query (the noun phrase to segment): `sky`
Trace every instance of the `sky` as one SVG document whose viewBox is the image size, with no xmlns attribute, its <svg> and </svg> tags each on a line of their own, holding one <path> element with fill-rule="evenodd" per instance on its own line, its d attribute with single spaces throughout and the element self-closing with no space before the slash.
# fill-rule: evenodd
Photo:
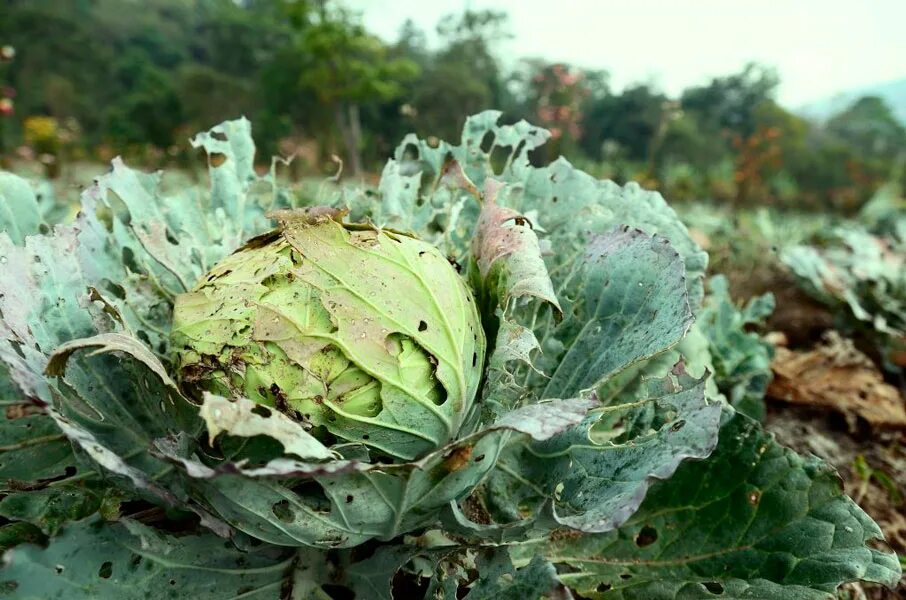
<svg viewBox="0 0 906 600">
<path fill-rule="evenodd" d="M 512 39 L 499 49 L 510 58 L 537 57 L 610 72 L 613 88 L 618 89 L 632 83 L 653 82 L 669 94 L 677 94 L 687 86 L 707 83 L 711 77 L 739 71 L 748 60 L 775 67 L 782 78 L 777 99 L 791 109 L 853 89 L 906 77 L 906 0 L 432 0 L 345 0 L 346 5 L 361 12 L 366 28 L 385 39 L 396 40 L 402 23 L 409 17 L 435 41 L 434 28 L 441 16 L 467 8 L 503 10 L 509 14 Z"/>
</svg>

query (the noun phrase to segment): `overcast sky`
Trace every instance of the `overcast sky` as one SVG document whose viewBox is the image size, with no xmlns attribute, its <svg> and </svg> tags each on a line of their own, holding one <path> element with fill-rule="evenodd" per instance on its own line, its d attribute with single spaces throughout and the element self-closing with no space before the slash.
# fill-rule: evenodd
<svg viewBox="0 0 906 600">
<path fill-rule="evenodd" d="M 502 48 L 509 56 L 520 57 L 533 56 L 587 67 L 607 69 L 617 90 L 628 83 L 652 81 L 673 95 L 687 86 L 706 82 L 710 77 L 737 71 L 750 59 L 776 67 L 782 79 L 778 99 L 791 108 L 845 90 L 906 77 L 906 0 L 429 0 L 346 0 L 347 5 L 362 12 L 367 28 L 385 39 L 396 40 L 401 24 L 408 18 L 433 35 L 436 23 L 443 15 L 470 7 L 474 9 L 494 8 L 510 14 L 510 28 L 515 37 Z"/>
</svg>

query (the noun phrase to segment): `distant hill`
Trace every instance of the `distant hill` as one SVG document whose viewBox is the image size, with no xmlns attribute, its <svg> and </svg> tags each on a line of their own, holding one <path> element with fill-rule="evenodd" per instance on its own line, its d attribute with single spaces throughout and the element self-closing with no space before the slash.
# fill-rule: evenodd
<svg viewBox="0 0 906 600">
<path fill-rule="evenodd" d="M 843 92 L 831 97 L 813 102 L 799 108 L 796 112 L 806 117 L 821 121 L 823 121 L 845 109 L 856 100 L 861 97 L 869 95 L 879 96 L 885 100 L 899 120 L 906 126 L 906 78 L 898 80 Z"/>
</svg>

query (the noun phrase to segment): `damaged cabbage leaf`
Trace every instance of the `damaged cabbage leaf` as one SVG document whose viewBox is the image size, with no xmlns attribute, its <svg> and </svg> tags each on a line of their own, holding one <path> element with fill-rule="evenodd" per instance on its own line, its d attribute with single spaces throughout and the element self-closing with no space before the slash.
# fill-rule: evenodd
<svg viewBox="0 0 906 600">
<path fill-rule="evenodd" d="M 850 499 L 843 494 L 837 472 L 815 457 L 803 457 L 781 446 L 752 419 L 727 412 L 718 447 L 708 460 L 684 462 L 669 481 L 655 483 L 638 512 L 617 531 L 580 537 L 572 536 L 520 547 L 517 551 L 526 562 L 540 552 L 550 561 L 561 566 L 560 580 L 586 597 L 605 599 L 665 599 L 707 597 L 824 600 L 843 582 L 858 579 L 895 586 L 902 572 L 894 554 L 872 548 L 872 543 L 883 538 L 879 527 Z"/>
<path fill-rule="evenodd" d="M 296 552 L 268 545 L 241 550 L 209 533 L 175 536 L 131 520 L 110 524 L 95 518 L 71 524 L 45 548 L 29 545 L 19 547 L 7 553 L 0 583 L 0 595 L 24 599 L 65 598 L 69 599 L 118 598 L 122 599 L 185 597 L 277 598 L 288 585 L 294 567 L 301 558 Z M 311 557 L 309 552 L 309 560 L 325 561 L 323 556 Z"/>
<path fill-rule="evenodd" d="M 706 457 L 715 443 L 720 404 L 705 400 L 704 381 L 692 379 L 679 364 L 671 374 L 646 378 L 616 394 L 608 389 L 604 408 L 594 411 L 580 424 L 544 442 L 515 442 L 506 449 L 480 495 L 491 518 L 510 527 L 524 519 L 538 518 L 547 513 L 554 522 L 585 531 L 604 531 L 619 526 L 639 506 L 652 479 L 669 477 L 682 459 Z M 685 335 L 693 320 L 687 300 L 683 260 L 664 238 L 651 237 L 638 230 L 623 228 L 592 238 L 580 260 L 558 278 L 564 317 L 539 303 L 528 321 L 539 337 L 541 351 L 530 364 L 514 362 L 513 379 L 520 381 L 523 398 L 575 397 L 596 396 L 613 384 L 614 379 L 674 347 Z M 492 246 L 505 255 L 506 243 Z M 487 227 L 494 221 L 480 218 Z"/>
<path fill-rule="evenodd" d="M 27 236 L 39 233 L 41 229 L 47 227 L 41 214 L 35 193 L 28 181 L 9 172 L 0 171 L 0 231 L 5 231 L 13 243 L 21 245 Z"/>
<path fill-rule="evenodd" d="M 211 528 L 225 534 L 228 530 L 209 514 L 209 510 L 237 529 L 274 544 L 293 546 L 348 547 L 372 538 L 391 539 L 407 531 L 433 523 L 441 509 L 473 488 L 493 467 L 502 441 L 513 431 L 544 441 L 580 421 L 595 402 L 587 400 L 572 400 L 527 407 L 413 463 L 371 464 L 360 462 L 354 448 L 349 459 L 305 463 L 281 458 L 282 452 L 265 449 L 249 456 L 250 447 L 240 447 L 231 459 L 254 457 L 264 465 L 246 469 L 233 462 L 211 461 L 212 450 L 180 433 L 199 430 L 193 417 L 182 428 L 174 426 L 182 412 L 168 420 L 163 413 L 156 430 L 123 419 L 112 429 L 81 415 L 77 424 L 58 418 L 56 422 L 109 472 L 128 478 L 134 487 L 153 501 L 196 511 Z M 186 407 L 190 405 L 167 382 L 153 383 L 158 374 L 152 361 L 119 359 L 115 361 L 104 351 L 128 352 L 125 339 L 102 337 L 72 343 L 53 358 L 53 369 L 85 360 L 85 371 L 98 372 L 118 363 L 148 372 L 129 374 L 128 379 L 149 390 L 161 385 L 169 389 L 150 396 L 165 404 Z M 276 440 L 285 440 L 283 422 L 272 414 L 259 432 Z M 241 417 L 217 421 L 217 427 L 236 428 L 241 435 L 247 427 Z M 232 409 L 260 417 L 252 403 L 231 405 Z M 111 417 L 118 413 L 110 397 L 107 406 L 96 405 Z M 78 354 L 78 348 L 100 348 L 90 355 Z M 131 452 L 117 449 L 141 439 Z M 123 398 L 135 401 L 136 393 L 123 390 Z M 115 460 L 116 455 L 128 457 L 129 463 Z"/>
</svg>

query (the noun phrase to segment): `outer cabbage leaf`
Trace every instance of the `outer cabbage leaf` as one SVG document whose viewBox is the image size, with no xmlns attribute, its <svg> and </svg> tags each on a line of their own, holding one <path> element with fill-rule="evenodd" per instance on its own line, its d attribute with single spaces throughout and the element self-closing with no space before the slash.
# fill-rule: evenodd
<svg viewBox="0 0 906 600">
<path fill-rule="evenodd" d="M 486 510 L 503 528 L 484 528 L 490 537 L 518 535 L 528 520 L 549 518 L 560 524 L 586 531 L 605 531 L 618 526 L 638 508 L 652 479 L 669 477 L 683 458 L 707 456 L 716 441 L 720 404 L 706 401 L 703 381 L 687 376 L 680 363 L 673 373 L 664 373 L 659 377 L 639 377 L 639 367 L 654 369 L 650 361 L 681 342 L 693 321 L 687 300 L 683 261 L 666 240 L 624 228 L 591 239 L 583 256 L 559 279 L 558 296 L 562 298 L 563 320 L 540 304 L 527 322 L 540 336 L 542 353 L 531 364 L 517 363 L 513 378 L 523 381 L 523 401 L 531 398 L 596 396 L 605 400 L 605 407 L 590 414 L 582 423 L 544 442 L 513 443 L 506 449 L 479 497 Z M 452 527 L 479 530 L 454 514 Z M 628 374 L 630 381 L 615 381 Z"/>
<path fill-rule="evenodd" d="M 294 566 L 299 558 L 295 552 L 271 546 L 263 546 L 243 551 L 210 534 L 174 536 L 129 520 L 107 525 L 96 518 L 72 524 L 45 549 L 34 546 L 21 546 L 9 552 L 5 558 L 6 565 L 0 576 L 0 595 L 24 599 L 65 598 L 69 599 L 98 598 L 146 599 L 180 597 L 219 597 L 271 599 L 279 597 L 281 589 L 288 587 Z M 310 557 L 311 562 L 325 560 L 322 556 Z"/>
<path fill-rule="evenodd" d="M 68 390 L 84 389 L 79 379 L 70 379 L 70 365 L 82 365 L 76 373 L 107 374 L 120 365 L 125 369 L 116 394 L 67 397 L 92 406 L 92 410 L 56 417 L 57 424 L 108 472 L 125 478 L 148 499 L 166 505 L 192 510 L 202 516 L 202 522 L 223 535 L 230 531 L 209 513 L 215 514 L 235 528 L 274 544 L 293 546 L 349 547 L 373 538 L 390 539 L 413 529 L 430 525 L 449 502 L 468 493 L 494 465 L 502 443 L 513 431 L 542 441 L 581 421 L 593 402 L 586 400 L 563 401 L 525 407 L 410 464 L 369 464 L 352 458 L 306 463 L 281 456 L 284 452 L 249 444 L 236 445 L 228 440 L 211 448 L 201 443 L 200 421 L 151 354 L 135 340 L 119 334 L 108 334 L 66 344 L 51 358 L 51 373 L 62 374 Z M 235 417 L 217 417 L 202 410 L 215 434 L 221 428 L 245 437 L 253 420 L 260 424 L 255 431 L 295 450 L 317 458 L 323 454 L 297 450 L 287 440 L 285 424 L 273 411 L 262 412 L 252 403 L 236 403 L 230 408 L 238 413 Z M 261 465 L 248 467 L 232 462 L 251 458 Z M 309 438 L 309 448 L 318 443 Z M 115 360 L 109 352 L 120 354 Z"/>
<path fill-rule="evenodd" d="M 76 233 L 71 229 L 59 229 L 53 237 L 28 237 L 25 246 L 14 245 L 6 233 L 0 233 L 0 256 L 9 268 L 0 270 L 0 358 L 4 363 L 4 414 L 0 426 L 0 475 L 6 496 L 0 504 L 0 515 L 15 521 L 26 521 L 46 533 L 53 533 L 65 520 L 81 518 L 101 508 L 107 493 L 107 485 L 101 484 L 88 461 L 77 460 L 70 443 L 44 408 L 55 396 L 43 373 L 48 354 L 55 345 L 71 336 L 87 333 L 105 318 L 101 311 L 86 310 L 82 303 L 88 299 L 67 292 L 78 288 L 80 270 L 72 250 Z M 7 546 L 26 540 L 15 536 L 4 541 Z M 20 525 L 7 531 L 25 531 Z"/>
<path fill-rule="evenodd" d="M 35 193 L 29 182 L 11 173 L 0 171 L 0 231 L 5 231 L 14 243 L 23 244 L 26 236 L 39 233 L 42 227 L 47 227 L 41 214 Z"/>
<path fill-rule="evenodd" d="M 560 580 L 589 598 L 624 598 L 665 599 L 706 597 L 823 600 L 843 582 L 859 579 L 895 586 L 902 573 L 895 555 L 872 547 L 872 541 L 881 539 L 881 529 L 843 493 L 836 472 L 816 458 L 800 456 L 776 443 L 754 420 L 727 412 L 717 449 L 706 461 L 683 463 L 671 479 L 653 486 L 641 508 L 620 530 L 579 538 L 567 535 L 553 541 L 527 545 L 519 550 L 526 561 L 538 551 L 561 568 Z"/>
</svg>

